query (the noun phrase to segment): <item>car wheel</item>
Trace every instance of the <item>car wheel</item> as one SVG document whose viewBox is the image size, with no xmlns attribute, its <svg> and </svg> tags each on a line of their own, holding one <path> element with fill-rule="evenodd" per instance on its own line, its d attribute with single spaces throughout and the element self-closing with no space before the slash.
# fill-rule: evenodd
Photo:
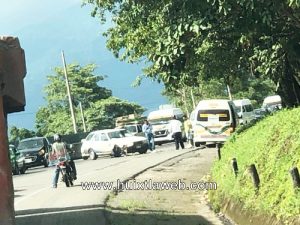
<svg viewBox="0 0 300 225">
<path fill-rule="evenodd" d="M 141 154 L 145 154 L 147 152 L 147 148 L 139 150 L 140 155 Z"/>
<path fill-rule="evenodd" d="M 25 174 L 26 170 L 26 166 L 24 162 L 23 161 L 23 165 L 21 169 L 20 168 L 20 173 L 23 174 Z"/>
<path fill-rule="evenodd" d="M 122 154 L 122 150 L 119 146 L 115 145 L 113 149 L 113 156 L 116 157 L 120 157 Z"/>
<path fill-rule="evenodd" d="M 90 157 L 85 156 L 81 158 L 84 160 L 86 160 Z"/>
<path fill-rule="evenodd" d="M 48 159 L 45 159 L 44 162 L 44 166 L 46 169 L 49 165 L 49 163 Z"/>
<path fill-rule="evenodd" d="M 18 166 L 16 162 L 15 165 L 15 169 L 12 171 L 13 175 L 19 175 L 20 173 L 19 167 Z"/>
<path fill-rule="evenodd" d="M 195 145 L 195 147 L 200 147 L 200 143 L 198 142 L 196 142 Z"/>
<path fill-rule="evenodd" d="M 95 150 L 90 149 L 89 152 L 89 158 L 92 160 L 96 160 L 97 158 L 97 156 L 95 152 L 93 151 Z"/>
</svg>

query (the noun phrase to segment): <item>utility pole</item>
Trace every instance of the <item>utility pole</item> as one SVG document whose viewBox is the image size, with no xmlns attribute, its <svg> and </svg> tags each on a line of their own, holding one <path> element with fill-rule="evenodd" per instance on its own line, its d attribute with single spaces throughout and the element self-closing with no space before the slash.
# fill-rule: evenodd
<svg viewBox="0 0 300 225">
<path fill-rule="evenodd" d="M 71 95 L 69 84 L 66 65 L 64 53 L 63 51 L 61 52 L 62 58 L 64 69 L 64 71 L 66 83 L 67 91 L 69 102 L 70 109 L 71 113 L 72 120 L 74 132 L 76 135 L 77 131 L 76 121 L 73 105 Z"/>
<path fill-rule="evenodd" d="M 84 132 L 87 132 L 86 125 L 83 112 L 82 105 L 80 101 L 79 104 L 81 115 L 82 122 L 83 124 Z"/>
<path fill-rule="evenodd" d="M 185 89 L 183 87 L 183 96 L 185 108 L 187 116 L 189 115 L 189 113 L 187 105 L 187 101 Z"/>
<path fill-rule="evenodd" d="M 229 85 L 227 83 L 227 89 L 230 101 L 231 100 L 232 100 L 231 90 L 230 89 Z"/>
<path fill-rule="evenodd" d="M 191 87 L 190 93 L 191 91 L 191 96 L 194 110 L 196 108 L 194 96 L 192 88 Z"/>
</svg>

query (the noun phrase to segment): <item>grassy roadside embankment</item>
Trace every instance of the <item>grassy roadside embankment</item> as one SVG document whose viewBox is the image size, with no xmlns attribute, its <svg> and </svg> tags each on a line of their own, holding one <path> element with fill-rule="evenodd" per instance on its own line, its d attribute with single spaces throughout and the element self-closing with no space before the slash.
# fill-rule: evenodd
<svg viewBox="0 0 300 225">
<path fill-rule="evenodd" d="M 210 200 L 215 210 L 218 210 L 224 206 L 224 202 L 229 199 L 237 203 L 241 203 L 246 210 L 255 212 L 264 216 L 275 216 L 288 224 L 294 224 L 294 219 L 299 217 L 300 211 L 300 190 L 294 190 L 291 176 L 289 172 L 292 167 L 297 166 L 300 171 L 300 108 L 289 110 L 283 110 L 258 122 L 255 126 L 251 127 L 240 134 L 234 134 L 221 150 L 222 155 L 222 159 L 214 163 L 211 179 L 218 183 L 218 190 L 209 193 Z M 260 178 L 260 187 L 257 193 L 255 190 L 248 169 L 251 164 L 255 164 Z M 237 158 L 239 172 L 236 178 L 234 174 L 231 163 L 232 158 Z"/>
</svg>

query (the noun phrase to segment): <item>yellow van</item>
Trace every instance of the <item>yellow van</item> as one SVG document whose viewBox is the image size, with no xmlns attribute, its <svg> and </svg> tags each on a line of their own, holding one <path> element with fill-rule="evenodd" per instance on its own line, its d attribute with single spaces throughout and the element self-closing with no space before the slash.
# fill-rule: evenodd
<svg viewBox="0 0 300 225">
<path fill-rule="evenodd" d="M 218 99 L 214 99 L 210 100 L 204 100 L 200 101 L 195 109 L 191 114 L 190 119 L 192 123 L 193 129 L 193 140 L 196 147 L 198 147 L 201 145 L 221 143 L 225 142 L 228 137 L 234 132 L 238 124 L 238 118 L 235 106 L 233 102 L 228 100 Z"/>
</svg>

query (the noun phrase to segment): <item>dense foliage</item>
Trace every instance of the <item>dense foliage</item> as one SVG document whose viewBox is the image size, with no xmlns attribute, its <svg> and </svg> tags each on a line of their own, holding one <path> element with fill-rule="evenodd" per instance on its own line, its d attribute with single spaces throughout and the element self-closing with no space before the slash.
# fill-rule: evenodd
<svg viewBox="0 0 300 225">
<path fill-rule="evenodd" d="M 26 138 L 30 138 L 35 136 L 37 134 L 33 131 L 29 130 L 25 128 L 17 128 L 16 126 L 12 126 L 9 130 L 9 143 L 16 145 L 17 145 L 19 141 Z"/>
<path fill-rule="evenodd" d="M 281 95 L 285 105 L 290 106 L 300 105 L 300 45 L 299 41 L 300 29 L 300 0 L 282 0 L 269 1 L 251 0 L 247 1 L 241 0 L 234 1 L 230 0 L 208 0 L 204 1 L 194 0 L 100 0 L 86 0 L 83 2 L 95 5 L 92 16 L 98 16 L 103 20 L 112 18 L 113 26 L 104 34 L 108 37 L 107 46 L 118 58 L 132 62 L 144 61 L 147 66 L 144 70 L 144 74 L 165 84 L 167 93 L 183 87 L 198 87 L 206 84 L 207 80 L 220 80 L 231 87 L 236 85 L 242 76 L 246 76 L 250 79 L 271 79 L 277 87 L 277 93 Z"/>
<path fill-rule="evenodd" d="M 83 132 L 83 124 L 81 119 L 81 115 L 79 107 L 79 102 L 82 103 L 87 130 L 90 131 L 95 129 L 110 128 L 114 128 L 114 118 L 116 117 L 134 113 L 141 113 L 145 110 L 139 105 L 122 100 L 112 96 L 112 92 L 109 89 L 99 86 L 99 82 L 103 80 L 103 76 L 94 75 L 94 71 L 96 67 L 94 64 L 89 64 L 85 66 L 81 66 L 77 64 L 72 64 L 67 66 L 68 76 L 76 118 L 78 130 Z M 55 68 L 54 74 L 48 76 L 49 83 L 45 88 L 47 106 L 41 107 L 36 115 L 36 126 L 38 134 L 50 136 L 56 133 L 65 134 L 69 134 L 73 132 L 73 128 L 72 124 L 64 74 L 63 69 L 61 68 Z"/>
<path fill-rule="evenodd" d="M 254 210 L 261 214 L 274 215 L 285 219 L 288 221 L 295 217 L 299 216 L 300 210 L 300 194 L 299 190 L 294 190 L 291 176 L 289 170 L 296 165 L 300 169 L 300 108 L 291 110 L 282 110 L 260 121 L 254 126 L 249 128 L 245 131 L 234 135 L 225 145 L 221 150 L 222 156 L 221 160 L 215 162 L 212 171 L 212 180 L 218 182 L 218 190 L 210 192 L 210 198 L 215 208 L 219 208 L 223 204 L 224 200 L 231 199 L 234 201 L 243 203 L 247 209 Z M 261 182 L 259 191 L 257 193 L 254 187 L 248 169 L 251 164 L 255 164 L 259 174 Z M 239 172 L 237 177 L 234 175 L 231 163 L 232 158 L 237 158 Z"/>
</svg>

